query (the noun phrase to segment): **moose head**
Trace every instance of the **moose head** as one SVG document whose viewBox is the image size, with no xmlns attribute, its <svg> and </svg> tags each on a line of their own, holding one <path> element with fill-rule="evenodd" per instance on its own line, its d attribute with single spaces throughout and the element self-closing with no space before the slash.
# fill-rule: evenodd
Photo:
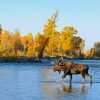
<svg viewBox="0 0 100 100">
<path fill-rule="evenodd" d="M 53 70 L 56 71 L 58 71 L 60 75 L 61 71 L 63 71 L 63 66 L 64 66 L 63 62 L 63 58 L 61 57 L 58 61 L 57 65 L 56 63 L 55 65 L 54 62 L 52 63 L 54 66 Z"/>
</svg>

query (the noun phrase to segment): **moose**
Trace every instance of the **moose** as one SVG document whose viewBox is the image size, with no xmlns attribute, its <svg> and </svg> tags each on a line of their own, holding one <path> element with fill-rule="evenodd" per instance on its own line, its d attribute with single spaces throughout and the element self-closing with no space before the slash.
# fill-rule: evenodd
<svg viewBox="0 0 100 100">
<path fill-rule="evenodd" d="M 60 75 L 61 71 L 65 72 L 64 73 L 61 79 L 61 82 L 68 74 L 70 78 L 70 84 L 72 80 L 72 75 L 77 74 L 81 74 L 82 78 L 82 82 L 84 85 L 85 80 L 85 76 L 86 76 L 90 79 L 90 83 L 92 83 L 92 76 L 88 74 L 89 67 L 87 65 L 83 64 L 79 64 L 71 62 L 64 62 L 64 64 L 62 59 L 63 58 L 59 59 L 57 64 L 55 65 L 53 69 L 54 71 L 58 71 Z"/>
</svg>

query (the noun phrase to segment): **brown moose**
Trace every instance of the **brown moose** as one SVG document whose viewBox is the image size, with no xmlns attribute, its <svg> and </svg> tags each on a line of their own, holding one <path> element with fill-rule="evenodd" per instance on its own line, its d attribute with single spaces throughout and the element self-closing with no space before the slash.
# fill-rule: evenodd
<svg viewBox="0 0 100 100">
<path fill-rule="evenodd" d="M 70 84 L 72 80 L 72 75 L 75 74 L 81 74 L 82 78 L 82 82 L 83 84 L 85 80 L 85 76 L 86 76 L 90 79 L 90 83 L 92 83 L 92 76 L 88 74 L 89 67 L 86 65 L 82 64 L 78 64 L 71 62 L 67 62 L 63 63 L 61 59 L 58 61 L 58 65 L 57 63 L 53 69 L 54 71 L 58 71 L 60 73 L 62 70 L 64 73 L 61 79 L 62 81 L 66 76 L 67 75 L 71 76 L 70 77 Z"/>
</svg>

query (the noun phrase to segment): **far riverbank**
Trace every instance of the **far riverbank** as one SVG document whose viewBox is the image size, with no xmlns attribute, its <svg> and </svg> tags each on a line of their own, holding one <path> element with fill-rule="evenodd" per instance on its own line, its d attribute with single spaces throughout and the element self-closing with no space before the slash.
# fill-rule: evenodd
<svg viewBox="0 0 100 100">
<path fill-rule="evenodd" d="M 11 56 L 13 57 L 9 56 L 11 57 L 0 57 L 0 62 L 4 62 L 5 63 L 10 62 L 14 63 L 12 62 L 18 63 L 31 62 L 42 62 L 42 60 L 48 59 L 49 60 L 57 59 L 61 58 L 59 56 L 57 57 L 44 57 L 43 59 L 39 59 L 35 57 L 21 56 L 17 56 L 19 57 Z M 73 60 L 100 60 L 100 58 L 71 58 L 63 57 L 64 59 Z"/>
</svg>

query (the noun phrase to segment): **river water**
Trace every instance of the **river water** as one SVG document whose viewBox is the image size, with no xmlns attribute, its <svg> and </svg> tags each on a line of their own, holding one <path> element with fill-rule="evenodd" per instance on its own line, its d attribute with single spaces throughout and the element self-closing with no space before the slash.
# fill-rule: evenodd
<svg viewBox="0 0 100 100">
<path fill-rule="evenodd" d="M 0 63 L 0 100 L 100 100 L 100 60 L 72 60 L 72 61 L 77 63 L 81 63 L 85 64 L 89 66 L 89 73 L 92 75 L 93 79 L 93 83 L 94 84 L 90 85 L 89 80 L 90 79 L 86 78 L 85 85 L 82 85 L 82 80 L 80 75 L 73 75 L 72 84 L 71 86 L 69 83 L 68 77 L 65 78 L 64 82 L 60 83 L 59 81 L 63 73 L 59 74 L 58 72 L 53 72 L 52 68 L 54 67 L 50 64 L 50 60 L 45 59 L 42 63 Z M 65 60 L 67 61 L 66 58 Z"/>
</svg>

